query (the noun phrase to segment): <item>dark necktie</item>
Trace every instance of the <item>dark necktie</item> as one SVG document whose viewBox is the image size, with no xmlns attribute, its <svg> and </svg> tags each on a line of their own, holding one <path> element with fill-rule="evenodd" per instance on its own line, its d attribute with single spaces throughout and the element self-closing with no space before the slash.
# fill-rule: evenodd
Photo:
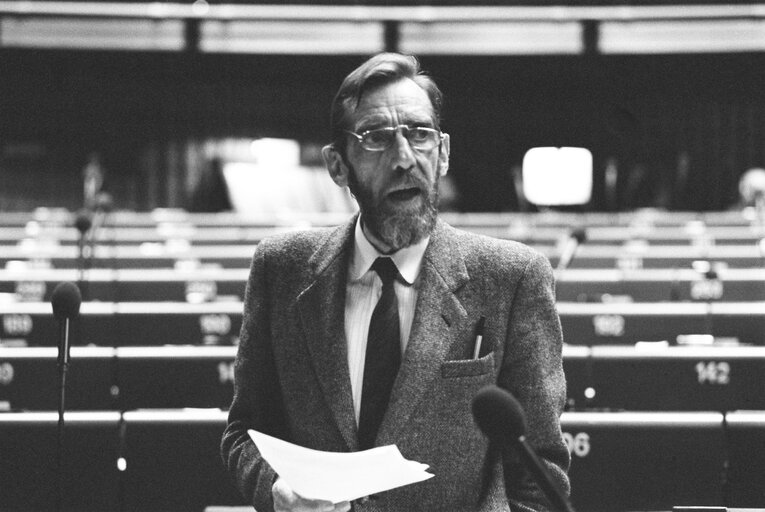
<svg viewBox="0 0 765 512">
<path fill-rule="evenodd" d="M 398 303 L 394 290 L 394 282 L 399 275 L 397 268 L 391 259 L 379 257 L 372 266 L 382 280 L 382 293 L 371 317 L 365 359 L 359 427 L 359 443 L 361 450 L 373 447 L 376 436 L 387 407 L 392 387 L 399 369 L 401 357 Z"/>
</svg>

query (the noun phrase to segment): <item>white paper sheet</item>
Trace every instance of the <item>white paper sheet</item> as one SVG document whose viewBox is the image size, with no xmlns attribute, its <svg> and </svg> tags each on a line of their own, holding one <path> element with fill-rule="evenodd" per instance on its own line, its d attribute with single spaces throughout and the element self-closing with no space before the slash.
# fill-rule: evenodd
<svg viewBox="0 0 765 512">
<path fill-rule="evenodd" d="M 395 445 L 390 445 L 357 452 L 328 452 L 313 450 L 289 443 L 253 430 L 247 431 L 263 457 L 296 493 L 306 498 L 327 500 L 335 503 L 352 500 L 398 487 L 426 480 L 434 476 L 426 471 L 428 465 L 405 459 Z"/>
</svg>

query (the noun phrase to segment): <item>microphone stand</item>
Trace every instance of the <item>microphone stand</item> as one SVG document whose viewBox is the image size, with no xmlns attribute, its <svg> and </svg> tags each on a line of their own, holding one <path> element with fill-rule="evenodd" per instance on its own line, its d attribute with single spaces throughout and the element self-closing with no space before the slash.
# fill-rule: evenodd
<svg viewBox="0 0 765 512">
<path fill-rule="evenodd" d="M 78 285 L 85 300 L 88 300 L 88 283 L 86 277 L 87 270 L 89 270 L 93 247 L 88 242 L 88 235 L 92 226 L 92 222 L 89 211 L 80 211 L 75 222 L 75 226 L 79 233 L 78 244 L 78 268 L 79 272 L 78 281 Z"/>
<path fill-rule="evenodd" d="M 71 319 L 78 315 L 82 299 L 79 288 L 72 283 L 65 282 L 57 285 L 51 296 L 51 302 L 54 316 L 58 322 L 59 330 L 57 366 L 58 367 L 59 387 L 58 421 L 57 430 L 57 463 L 58 479 L 56 502 L 56 510 L 62 510 L 64 494 L 64 449 L 66 390 L 66 381 L 70 352 L 70 329 Z"/>
<path fill-rule="evenodd" d="M 62 345 L 59 350 L 58 359 L 59 395 L 57 432 L 57 470 L 58 474 L 57 503 L 56 510 L 62 511 L 64 490 L 64 443 L 65 422 L 64 418 L 66 391 L 66 379 L 69 363 L 69 333 L 70 319 L 66 317 L 61 320 L 60 328 L 61 332 Z"/>
<path fill-rule="evenodd" d="M 517 451 L 525 461 L 527 467 L 542 490 L 544 495 L 553 507 L 560 512 L 575 512 L 571 504 L 552 479 L 531 446 L 527 442 L 525 436 L 521 436 L 516 444 Z"/>
</svg>

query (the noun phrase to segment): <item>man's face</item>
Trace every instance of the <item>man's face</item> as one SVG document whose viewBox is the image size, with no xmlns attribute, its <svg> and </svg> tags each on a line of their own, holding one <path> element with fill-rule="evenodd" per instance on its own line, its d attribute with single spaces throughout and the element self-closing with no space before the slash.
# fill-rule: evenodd
<svg viewBox="0 0 765 512">
<path fill-rule="evenodd" d="M 412 148 L 400 129 L 392 145 L 383 151 L 366 151 L 353 136 L 349 135 L 345 162 L 337 163 L 345 168 L 347 184 L 359 203 L 365 228 L 392 252 L 419 241 L 432 230 L 437 215 L 438 181 L 448 168 L 449 141 L 448 136 L 434 149 L 425 151 Z M 427 93 L 412 80 L 404 79 L 366 91 L 358 104 L 350 130 L 359 134 L 371 129 L 403 125 L 434 128 L 433 109 Z M 336 183 L 341 184 L 330 168 Z"/>
</svg>

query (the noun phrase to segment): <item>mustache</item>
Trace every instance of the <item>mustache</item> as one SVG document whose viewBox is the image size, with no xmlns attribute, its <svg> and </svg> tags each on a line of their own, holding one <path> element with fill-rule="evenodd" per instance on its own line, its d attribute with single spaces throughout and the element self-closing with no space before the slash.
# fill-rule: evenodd
<svg viewBox="0 0 765 512">
<path fill-rule="evenodd" d="M 389 192 L 412 188 L 416 188 L 423 191 L 429 191 L 430 185 L 427 180 L 421 177 L 413 175 L 414 174 L 407 172 L 403 180 L 398 180 L 389 187 Z"/>
</svg>

